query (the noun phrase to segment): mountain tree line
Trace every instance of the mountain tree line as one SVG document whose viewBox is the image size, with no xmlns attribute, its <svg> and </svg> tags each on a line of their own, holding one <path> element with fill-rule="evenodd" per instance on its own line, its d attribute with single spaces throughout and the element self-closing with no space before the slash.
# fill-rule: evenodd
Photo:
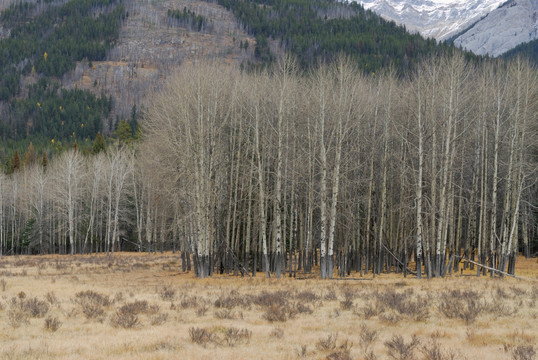
<svg viewBox="0 0 538 360">
<path fill-rule="evenodd" d="M 430 277 L 445 276 L 475 261 L 477 275 L 505 272 L 513 275 L 519 250 L 528 256 L 536 245 L 537 112 L 538 80 L 536 70 L 523 61 L 472 64 L 459 55 L 435 57 L 421 63 L 413 74 L 403 79 L 390 70 L 367 77 L 346 57 L 303 73 L 290 58 L 277 62 L 273 69 L 249 74 L 229 66 L 209 62 L 180 68 L 144 113 L 142 141 L 105 148 L 96 142 L 96 155 L 84 156 L 75 148 L 49 161 L 20 166 L 10 175 L 0 175 L 0 248 L 3 254 L 112 252 L 122 249 L 143 251 L 180 250 L 184 271 L 193 267 L 197 277 L 211 276 L 215 271 L 280 276 L 312 271 L 319 265 L 321 278 L 393 271 Z"/>
</svg>

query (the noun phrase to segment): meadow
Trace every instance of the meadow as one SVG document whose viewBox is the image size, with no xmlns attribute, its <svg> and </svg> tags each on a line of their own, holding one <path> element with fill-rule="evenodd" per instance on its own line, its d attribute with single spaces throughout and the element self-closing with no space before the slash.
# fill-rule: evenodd
<svg viewBox="0 0 538 360">
<path fill-rule="evenodd" d="M 195 278 L 193 272 L 182 274 L 179 254 L 146 254 L 119 253 L 110 258 L 103 255 L 47 256 L 20 256 L 0 257 L 0 359 L 329 359 L 535 359 L 538 339 L 538 260 L 519 258 L 515 273 L 524 279 L 476 277 L 476 271 L 467 270 L 449 277 L 419 280 L 399 274 L 389 274 L 320 281 L 318 274 L 297 274 L 296 278 L 267 279 L 259 272 L 256 277 L 220 275 L 201 280 Z"/>
</svg>

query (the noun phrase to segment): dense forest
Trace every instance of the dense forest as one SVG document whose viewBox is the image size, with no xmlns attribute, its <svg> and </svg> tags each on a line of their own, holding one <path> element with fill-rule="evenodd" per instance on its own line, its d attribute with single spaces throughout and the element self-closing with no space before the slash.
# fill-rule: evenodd
<svg viewBox="0 0 538 360">
<path fill-rule="evenodd" d="M 538 62 L 538 39 L 532 41 L 521 44 L 510 50 L 501 56 L 506 59 L 513 59 L 518 57 L 518 56 L 527 58 L 536 65 Z"/>
<path fill-rule="evenodd" d="M 124 8 L 119 0 L 80 0 L 60 1 L 48 0 L 43 3 L 18 2 L 13 4 L 0 14 L 1 25 L 9 31 L 9 36 L 0 40 L 0 133 L 5 149 L 7 142 L 24 142 L 29 138 L 36 143 L 46 143 L 53 140 L 93 139 L 99 131 L 103 132 L 103 119 L 107 117 L 111 109 L 112 98 L 98 97 L 88 91 L 61 89 L 59 79 L 66 73 L 74 69 L 77 61 L 85 60 L 90 61 L 105 60 L 107 51 L 113 47 L 118 36 L 121 22 L 127 16 Z M 16 143 L 8 147 L 17 147 Z"/>
<path fill-rule="evenodd" d="M 269 39 L 278 40 L 280 48 L 290 52 L 297 58 L 300 65 L 305 69 L 322 61 L 330 62 L 341 53 L 348 55 L 367 73 L 374 72 L 383 67 L 393 66 L 400 74 L 409 69 L 419 60 L 432 54 L 454 51 L 454 46 L 443 43 L 439 44 L 433 39 L 424 39 L 420 35 L 408 33 L 405 28 L 385 20 L 356 3 L 344 3 L 334 0 L 257 0 L 249 1 L 215 0 L 218 4 L 230 9 L 247 31 L 256 37 L 256 58 L 264 64 L 274 61 L 275 57 L 268 45 Z"/>
<path fill-rule="evenodd" d="M 503 271 L 514 274 L 517 253 L 532 254 L 537 247 L 536 209 L 538 72 L 525 61 L 474 63 L 466 61 L 462 55 L 429 57 L 405 78 L 392 69 L 365 76 L 351 58 L 339 57 L 335 62 L 313 68 L 305 74 L 293 59 L 278 60 L 272 70 L 250 73 L 213 62 L 181 67 L 144 113 L 142 140 L 135 141 L 126 121 L 116 143 L 107 145 L 102 136 L 95 140 L 91 157 L 74 148 L 48 161 L 26 155 L 16 160 L 12 175 L 0 175 L 0 250 L 2 254 L 112 252 L 119 250 L 157 251 L 170 249 L 181 252 L 185 271 L 193 267 L 197 277 L 208 277 L 215 271 L 256 274 L 256 269 L 271 277 L 310 271 L 319 264 L 322 277 L 346 276 L 352 272 L 380 274 L 389 271 L 432 277 L 444 276 L 469 264 L 462 259 L 470 259 L 493 269 L 492 276 Z M 476 267 L 477 275 L 487 274 L 484 267 Z"/>
</svg>

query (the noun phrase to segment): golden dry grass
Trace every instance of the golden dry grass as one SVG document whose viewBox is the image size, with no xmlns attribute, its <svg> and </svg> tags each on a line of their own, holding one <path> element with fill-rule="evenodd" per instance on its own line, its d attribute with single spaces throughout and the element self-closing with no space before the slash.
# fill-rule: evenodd
<svg viewBox="0 0 538 360">
<path fill-rule="evenodd" d="M 534 346 L 538 338 L 538 263 L 536 259 L 518 259 L 518 273 L 527 279 L 475 277 L 471 271 L 442 279 L 418 280 L 394 274 L 343 280 L 322 281 L 315 278 L 295 279 L 265 279 L 261 273 L 255 278 L 220 276 L 197 281 L 192 273 L 180 273 L 179 257 L 170 253 L 157 255 L 119 253 L 110 258 L 103 256 L 21 256 L 0 258 L 0 359 L 235 359 L 365 359 L 368 355 L 380 359 L 390 358 L 388 343 L 396 343 L 400 334 L 404 344 L 409 344 L 413 335 L 421 342 L 411 353 L 410 359 L 422 359 L 437 346 L 443 354 L 436 359 L 517 359 L 516 346 Z M 96 309 L 83 307 L 91 296 L 108 299 L 108 303 L 94 304 Z M 204 332 L 209 336 L 196 343 L 190 332 Z M 458 306 L 452 309 L 444 299 L 448 296 L 458 302 Z M 39 314 L 40 306 L 47 309 L 46 314 Z M 471 304 L 472 314 L 464 314 Z M 368 332 L 375 338 L 369 343 Z M 54 320 L 59 328 L 53 329 Z"/>
</svg>

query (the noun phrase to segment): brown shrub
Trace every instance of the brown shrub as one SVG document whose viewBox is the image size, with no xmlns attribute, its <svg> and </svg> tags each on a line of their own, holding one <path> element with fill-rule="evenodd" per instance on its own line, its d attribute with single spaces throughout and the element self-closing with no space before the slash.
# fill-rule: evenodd
<svg viewBox="0 0 538 360">
<path fill-rule="evenodd" d="M 59 322 L 59 319 L 55 317 L 48 317 L 45 319 L 44 326 L 45 330 L 52 332 L 56 332 L 61 326 L 62 324 L 60 320 Z"/>
<path fill-rule="evenodd" d="M 320 338 L 316 344 L 316 346 L 319 350 L 324 351 L 328 351 L 336 349 L 336 344 L 338 336 L 338 334 L 336 333 L 332 333 L 327 336 L 328 337 Z"/>
<path fill-rule="evenodd" d="M 533 345 L 529 344 L 522 344 L 515 346 L 511 351 L 512 359 L 515 360 L 534 360 L 536 355 L 536 350 L 535 350 Z"/>
<path fill-rule="evenodd" d="M 262 293 L 252 298 L 252 302 L 256 305 L 264 307 L 278 306 L 282 307 L 288 305 L 288 293 L 284 291 L 277 291 L 271 292 L 263 291 Z"/>
<path fill-rule="evenodd" d="M 384 343 L 387 348 L 389 356 L 397 360 L 405 360 L 414 359 L 414 349 L 418 346 L 420 342 L 417 336 L 413 335 L 410 341 L 407 343 L 401 335 L 395 335 L 389 340 Z"/>
<path fill-rule="evenodd" d="M 78 292 L 75 296 L 75 302 L 80 306 L 83 313 L 87 319 L 93 319 L 101 317 L 104 315 L 104 308 L 110 306 L 111 302 L 108 296 L 103 295 L 97 292 L 90 290 Z"/>
<path fill-rule="evenodd" d="M 467 291 L 454 290 L 452 291 L 446 292 L 440 297 L 439 311 L 448 318 L 458 318 L 464 320 L 467 325 L 474 322 L 477 316 L 484 310 L 484 306 L 478 293 L 469 290 Z"/>
<path fill-rule="evenodd" d="M 230 347 L 233 347 L 240 344 L 248 344 L 252 335 L 252 332 L 245 328 L 244 329 L 240 329 L 233 327 L 229 327 L 224 331 L 223 338 L 225 344 Z"/>
<path fill-rule="evenodd" d="M 236 307 L 248 308 L 251 303 L 251 299 L 246 296 L 241 296 L 236 290 L 232 290 L 229 295 L 220 295 L 218 299 L 214 303 L 214 307 L 221 308 L 232 309 Z"/>
<path fill-rule="evenodd" d="M 165 301 L 171 301 L 174 299 L 175 293 L 176 291 L 170 286 L 166 285 L 164 286 L 163 286 L 158 289 L 158 293 L 162 300 Z"/>
<path fill-rule="evenodd" d="M 112 326 L 117 327 L 128 328 L 132 328 L 140 324 L 139 318 L 138 317 L 137 308 L 131 304 L 125 304 L 116 311 L 111 318 L 111 322 Z"/>
<path fill-rule="evenodd" d="M 279 327 L 274 327 L 276 328 L 273 328 L 270 334 L 271 337 L 279 339 L 283 337 L 284 333 L 284 331 L 283 329 Z"/>
<path fill-rule="evenodd" d="M 264 313 L 262 317 L 266 320 L 270 322 L 283 322 L 287 321 L 288 317 L 288 312 L 286 307 L 284 306 L 272 305 L 268 307 Z"/>
<path fill-rule="evenodd" d="M 204 328 L 199 328 L 191 327 L 189 330 L 189 334 L 191 342 L 202 346 L 205 347 L 209 344 L 213 343 L 215 339 L 215 337 L 211 332 Z"/>
<path fill-rule="evenodd" d="M 151 317 L 150 320 L 151 325 L 155 326 L 164 324 L 167 320 L 168 318 L 168 314 L 166 313 L 162 313 L 160 314 L 156 314 Z"/>
</svg>

